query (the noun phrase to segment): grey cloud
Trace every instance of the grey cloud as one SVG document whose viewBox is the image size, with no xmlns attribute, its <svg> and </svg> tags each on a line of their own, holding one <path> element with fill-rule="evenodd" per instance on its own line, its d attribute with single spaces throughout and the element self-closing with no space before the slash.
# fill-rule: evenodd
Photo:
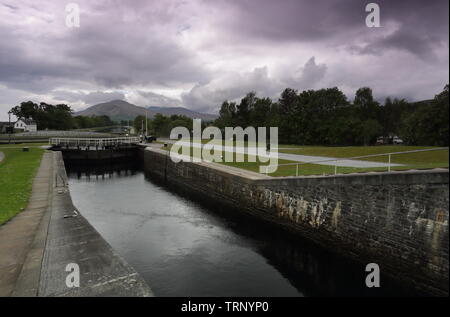
<svg viewBox="0 0 450 317">
<path fill-rule="evenodd" d="M 424 59 L 432 59 L 436 58 L 435 50 L 446 45 L 437 37 L 426 34 L 418 34 L 411 29 L 402 28 L 390 35 L 376 40 L 369 44 L 362 47 L 352 47 L 353 51 L 359 54 L 367 54 L 382 55 L 387 49 L 391 49 L 405 51 Z"/>
<path fill-rule="evenodd" d="M 176 99 L 172 98 L 159 94 L 151 92 L 139 91 L 138 92 L 141 96 L 145 98 L 146 106 L 168 107 L 177 107 L 181 106 L 181 101 Z"/>
<path fill-rule="evenodd" d="M 85 95 L 82 99 L 86 104 L 95 104 L 112 100 L 121 100 L 125 99 L 125 95 L 123 93 L 119 92 L 105 92 L 97 91 L 95 92 L 91 92 Z"/>
<path fill-rule="evenodd" d="M 17 10 L 17 7 L 14 6 L 10 4 L 5 3 L 1 5 L 3 5 L 3 6 L 9 9 L 13 10 Z"/>
<path fill-rule="evenodd" d="M 299 71 L 297 72 L 296 76 L 287 79 L 285 82 L 287 86 L 301 90 L 311 89 L 316 87 L 324 77 L 328 67 L 324 64 L 316 64 L 315 57 L 311 57 Z"/>
<path fill-rule="evenodd" d="M 251 91 L 255 91 L 258 96 L 277 99 L 282 90 L 288 87 L 300 90 L 303 90 L 315 88 L 325 76 L 327 68 L 326 64 L 316 64 L 315 57 L 311 57 L 294 75 L 278 79 L 269 77 L 268 72 L 268 67 L 255 68 L 253 71 L 243 74 L 229 74 L 205 84 L 197 84 L 189 93 L 183 94 L 182 98 L 183 104 L 193 109 L 212 113 L 217 111 L 223 101 L 228 100 L 237 100 L 245 96 L 245 94 Z"/>
<path fill-rule="evenodd" d="M 281 0 L 201 0 L 194 2 L 173 0 L 161 1 L 136 0 L 131 2 L 103 0 L 94 1 L 78 0 L 82 12 L 80 29 L 69 29 L 64 26 L 64 2 L 40 1 L 39 8 L 33 0 L 15 1 L 13 9 L 10 1 L 0 1 L 3 5 L 0 11 L 0 86 L 11 91 L 0 98 L 1 113 L 12 99 L 17 103 L 25 96 L 39 96 L 46 100 L 54 98 L 68 102 L 93 103 L 114 99 L 134 98 L 142 105 L 156 103 L 160 106 L 176 105 L 179 101 L 150 92 L 155 87 L 179 92 L 187 87 L 194 87 L 181 95 L 181 105 L 202 111 L 215 112 L 222 101 L 238 99 L 253 89 L 261 96 L 277 97 L 280 91 L 287 87 L 303 89 L 337 86 L 351 92 L 366 84 L 383 95 L 416 98 L 430 98 L 448 82 L 448 0 L 375 1 L 381 6 L 381 29 L 366 28 L 365 0 Z M 306 62 L 305 57 L 316 56 Z"/>
<path fill-rule="evenodd" d="M 207 77 L 202 68 L 189 53 L 185 52 L 174 43 L 164 39 L 155 38 L 145 35 L 149 39 L 143 41 L 143 33 L 136 32 L 133 28 L 126 30 L 106 31 L 99 26 L 87 25 L 72 39 L 77 45 L 68 50 L 68 56 L 83 63 L 87 66 L 94 67 L 88 72 L 98 83 L 108 87 L 122 87 L 123 85 L 142 84 L 150 83 L 164 85 L 174 85 L 191 81 L 199 78 L 206 79 Z"/>
<path fill-rule="evenodd" d="M 42 92 L 46 91 L 56 84 L 57 79 L 64 79 L 69 78 L 77 73 L 76 69 L 70 65 L 63 65 L 50 58 L 39 57 L 39 51 L 43 47 L 38 45 L 32 47 L 38 52 L 26 51 L 23 44 L 28 42 L 25 37 L 19 35 L 15 35 L 13 28 L 4 26 L 0 24 L 0 38 L 2 38 L 2 43 L 0 47 L 0 82 L 9 87 L 28 90 L 35 92 Z M 62 84 L 59 80 L 57 84 Z"/>
<path fill-rule="evenodd" d="M 232 5 L 233 18 L 231 22 L 224 19 L 221 26 L 242 41 L 271 42 L 275 45 L 291 42 L 307 42 L 318 43 L 326 41 L 328 47 L 337 47 L 343 46 L 353 50 L 362 42 L 370 41 L 364 47 L 357 50 L 358 54 L 379 54 L 388 49 L 397 49 L 407 51 L 422 58 L 429 56 L 436 48 L 436 44 L 446 44 L 448 50 L 448 27 L 449 21 L 448 10 L 449 0 L 434 0 L 426 1 L 420 0 L 400 1 L 382 0 L 374 1 L 380 6 L 382 27 L 386 27 L 389 23 L 397 25 L 400 29 L 392 34 L 381 39 L 375 36 L 376 28 L 366 28 L 365 21 L 366 16 L 365 5 L 370 1 L 350 0 L 343 1 L 333 0 L 290 0 L 276 1 L 268 0 L 250 1 L 221 1 L 221 5 L 225 7 Z"/>
<path fill-rule="evenodd" d="M 243 74 L 235 73 L 230 73 L 224 74 L 220 77 L 212 81 L 205 84 L 198 84 L 187 93 L 182 95 L 182 104 L 194 110 L 210 113 L 215 113 L 222 102 L 226 100 L 235 100 L 240 98 L 250 91 L 254 91 L 260 96 L 274 96 L 281 90 L 282 83 L 268 76 L 268 70 L 266 66 L 259 68 L 255 68 L 252 72 L 248 72 Z"/>
<path fill-rule="evenodd" d="M 44 22 L 42 27 L 48 27 L 48 33 L 17 30 L 10 24 L 0 23 L 0 34 L 2 41 L 0 48 L 0 82 L 7 86 L 39 92 L 55 88 L 66 82 L 90 82 L 95 85 L 107 88 L 120 88 L 128 85 L 141 84 L 152 84 L 169 86 L 201 80 L 208 80 L 208 75 L 203 69 L 201 63 L 196 60 L 196 56 L 180 47 L 173 39 L 168 26 L 168 36 L 163 36 L 158 21 L 164 25 L 173 20 L 173 14 L 163 6 L 142 1 L 133 3 L 134 7 L 122 5 L 118 7 L 112 2 L 103 2 L 104 7 L 97 5 L 97 9 L 103 8 L 105 10 L 92 12 L 88 2 L 79 5 L 86 11 L 81 20 L 81 27 L 77 29 L 60 28 L 61 35 L 52 33 L 51 23 L 47 26 Z M 140 6 L 146 5 L 147 10 L 139 10 Z M 131 18 L 124 17 L 127 13 Z M 161 9 L 156 11 L 155 6 Z M 18 14 L 17 19 L 21 18 Z"/>
<path fill-rule="evenodd" d="M 59 90 L 52 92 L 52 95 L 55 100 L 67 101 L 70 102 L 76 102 L 81 101 L 86 104 L 92 105 L 103 102 L 120 99 L 121 100 L 125 99 L 125 95 L 121 92 L 109 92 L 95 91 L 87 93 L 83 92 L 66 91 L 62 90 Z"/>
</svg>

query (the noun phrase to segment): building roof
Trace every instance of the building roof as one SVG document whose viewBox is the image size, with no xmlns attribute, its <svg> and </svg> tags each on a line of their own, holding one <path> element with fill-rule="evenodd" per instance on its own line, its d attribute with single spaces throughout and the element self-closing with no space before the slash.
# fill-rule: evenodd
<svg viewBox="0 0 450 317">
<path fill-rule="evenodd" d="M 16 122 L 20 121 L 20 120 L 24 122 L 25 124 L 30 125 L 36 124 L 36 121 L 35 121 L 31 119 L 29 119 L 19 118 Z"/>
</svg>

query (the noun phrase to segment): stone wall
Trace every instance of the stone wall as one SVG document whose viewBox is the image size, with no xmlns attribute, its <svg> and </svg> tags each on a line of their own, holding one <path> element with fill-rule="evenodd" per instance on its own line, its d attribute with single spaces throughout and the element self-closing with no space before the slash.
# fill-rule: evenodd
<svg viewBox="0 0 450 317">
<path fill-rule="evenodd" d="M 173 163 L 165 151 L 147 148 L 144 152 L 144 164 L 146 172 L 163 180 L 171 185 L 179 187 L 206 198 L 216 200 L 267 221 L 271 222 L 327 248 L 365 263 L 375 262 L 380 265 L 381 272 L 403 281 L 408 285 L 435 295 L 448 295 L 448 209 L 449 201 L 448 170 L 399 172 L 310 177 L 271 178 L 212 163 Z"/>
</svg>

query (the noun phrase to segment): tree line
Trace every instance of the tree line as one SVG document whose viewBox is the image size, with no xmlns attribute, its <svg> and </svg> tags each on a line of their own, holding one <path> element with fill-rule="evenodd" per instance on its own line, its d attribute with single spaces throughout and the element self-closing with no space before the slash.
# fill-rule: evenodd
<svg viewBox="0 0 450 317">
<path fill-rule="evenodd" d="M 176 127 L 185 127 L 189 130 L 192 130 L 193 124 L 193 119 L 183 115 L 177 115 L 165 116 L 161 114 L 157 113 L 153 118 L 147 118 L 142 115 L 137 116 L 134 120 L 133 125 L 136 131 L 140 134 L 145 134 L 146 132 L 150 135 L 161 137 L 169 137 L 172 129 Z"/>
<path fill-rule="evenodd" d="M 65 130 L 100 127 L 115 125 L 116 123 L 107 116 L 106 115 L 98 116 L 73 116 L 73 112 L 70 106 L 63 104 L 52 105 L 42 102 L 38 104 L 31 101 L 23 102 L 19 105 L 14 107 L 9 111 L 18 118 L 31 119 L 37 122 L 37 126 L 39 130 Z"/>
<path fill-rule="evenodd" d="M 353 102 L 349 101 L 343 92 L 336 87 L 314 90 L 299 91 L 289 88 L 284 89 L 277 101 L 258 97 L 252 91 L 238 102 L 224 101 L 220 107 L 219 116 L 214 122 L 202 122 L 202 128 L 210 124 L 220 128 L 240 126 L 269 127 L 279 127 L 279 142 L 286 144 L 325 145 L 373 145 L 380 136 L 388 139 L 394 135 L 399 136 L 408 145 L 425 145 L 448 146 L 449 142 L 449 84 L 431 100 L 412 103 L 402 99 L 387 98 L 383 105 L 375 100 L 371 88 L 363 87 L 356 91 Z M 107 116 L 74 116 L 71 107 L 65 104 L 53 105 L 41 102 L 39 105 L 28 100 L 11 109 L 11 113 L 18 117 L 35 120 L 38 124 L 38 129 L 63 130 L 111 126 L 117 124 Z M 183 115 L 166 116 L 157 113 L 152 119 L 139 115 L 133 121 L 133 126 L 138 133 L 167 137 L 173 128 L 182 126 L 192 130 L 192 119 Z"/>
<path fill-rule="evenodd" d="M 368 87 L 363 87 L 357 90 L 353 102 L 349 101 L 343 92 L 336 87 L 317 90 L 298 91 L 290 88 L 284 89 L 276 103 L 269 98 L 258 98 L 254 92 L 248 93 L 239 103 L 226 101 L 222 103 L 218 118 L 213 125 L 223 128 L 229 126 L 251 126 L 258 127 L 271 126 L 279 128 L 279 142 L 287 144 L 322 145 L 365 145 L 374 144 L 379 136 L 387 139 L 395 135 L 400 137 L 406 144 L 415 145 L 431 145 L 448 146 L 449 142 L 449 88 L 447 84 L 443 91 L 436 95 L 433 100 L 413 103 L 408 102 L 403 99 L 395 99 L 387 98 L 383 104 L 376 101 L 373 96 L 372 89 Z"/>
</svg>

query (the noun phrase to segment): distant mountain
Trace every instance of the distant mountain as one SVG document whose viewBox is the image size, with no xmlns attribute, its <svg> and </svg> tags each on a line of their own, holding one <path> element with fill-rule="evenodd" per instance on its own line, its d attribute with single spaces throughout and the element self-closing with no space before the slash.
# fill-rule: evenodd
<svg viewBox="0 0 450 317">
<path fill-rule="evenodd" d="M 157 113 L 159 113 L 166 116 L 177 115 L 183 115 L 192 118 L 199 118 L 205 121 L 211 121 L 215 120 L 218 116 L 216 115 L 204 113 L 193 111 L 183 107 L 159 107 L 151 106 L 146 109 L 148 109 L 152 112 Z"/>
<path fill-rule="evenodd" d="M 219 116 L 201 113 L 181 107 L 154 107 L 154 106 L 146 108 L 137 106 L 122 100 L 114 100 L 112 101 L 106 102 L 94 105 L 84 110 L 75 113 L 75 115 L 91 116 L 96 115 L 96 116 L 105 115 L 109 116 L 113 120 L 134 120 L 135 117 L 139 115 L 146 115 L 146 111 L 149 118 L 153 118 L 157 112 L 165 116 L 178 115 L 184 115 L 191 118 L 199 118 L 205 121 L 211 121 L 217 118 Z"/>
<path fill-rule="evenodd" d="M 156 113 L 150 110 L 146 110 L 144 107 L 140 107 L 122 100 L 115 100 L 111 101 L 94 105 L 84 110 L 75 113 L 75 115 L 79 115 L 90 116 L 94 115 L 98 116 L 101 115 L 105 115 L 109 116 L 113 120 L 134 120 L 135 117 L 139 115 L 145 115 L 146 111 L 149 118 L 153 117 Z"/>
</svg>

